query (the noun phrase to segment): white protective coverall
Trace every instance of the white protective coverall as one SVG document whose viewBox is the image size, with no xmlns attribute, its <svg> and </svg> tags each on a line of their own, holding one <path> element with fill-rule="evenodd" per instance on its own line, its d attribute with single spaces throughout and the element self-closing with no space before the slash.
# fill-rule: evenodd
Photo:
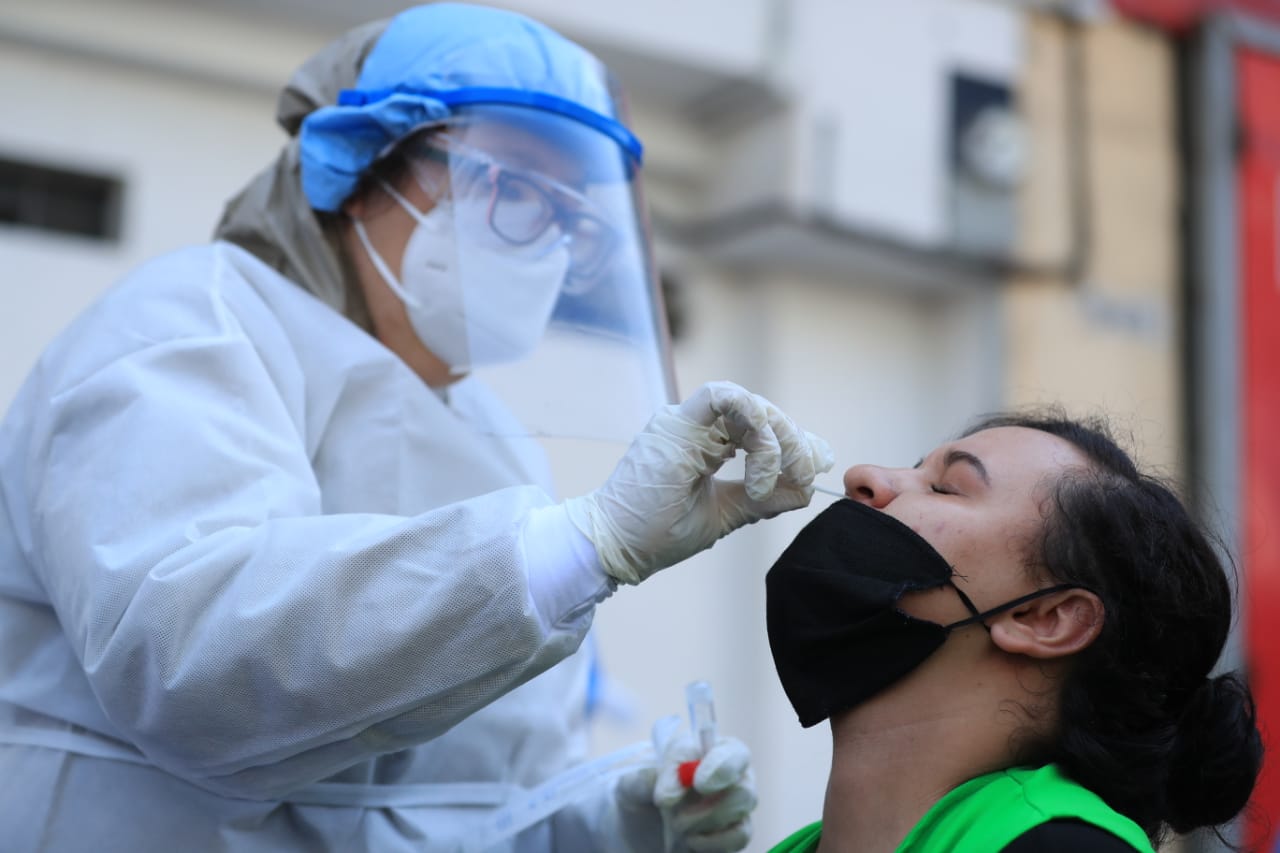
<svg viewBox="0 0 1280 853">
<path fill-rule="evenodd" d="M 48 349 L 17 398 L 0 433 L 0 767 L 0 848 L 13 851 L 334 850 L 349 851 L 448 850 L 515 785 L 532 786 L 583 757 L 587 654 L 579 652 L 597 602 L 610 591 L 602 575 L 545 578 L 531 586 L 520 536 L 525 518 L 550 501 L 527 448 L 476 431 L 475 421 L 502 414 L 469 379 L 450 387 L 446 399 L 357 326 L 238 247 L 220 242 L 154 259 L 112 290 Z M 601 795 L 522 833 L 510 850 L 623 849 L 612 825 L 613 796 Z"/>
<path fill-rule="evenodd" d="M 511 13 L 463 4 L 432 3 L 353 30 L 306 61 L 281 93 L 276 118 L 290 136 L 275 161 L 228 204 L 214 243 L 154 259 L 108 291 L 46 349 L 0 426 L 0 851 L 451 851 L 482 838 L 497 809 L 586 757 L 587 655 L 580 651 L 596 605 L 619 580 L 631 584 L 708 546 L 732 529 L 809 503 L 813 475 L 831 467 L 829 447 L 746 389 L 713 383 L 691 397 L 695 419 L 676 406 L 658 411 L 606 483 L 594 492 L 553 505 L 542 455 L 526 430 L 473 378 L 436 391 L 375 337 L 333 227 L 339 206 L 318 204 L 303 191 L 309 162 L 332 203 L 365 174 L 370 156 L 463 96 L 536 97 L 578 115 L 577 92 L 596 60 L 545 28 Z M 688 798 L 676 779 L 677 751 L 589 795 L 504 843 L 507 851 L 658 850 L 665 830 L 710 849 L 742 849 L 755 796 L 746 747 L 723 736 L 703 759 Z M 638 217 L 628 263 L 608 279 L 651 285 Z M 746 450 L 744 483 L 711 478 L 736 448 Z M 688 814 L 663 822 L 654 806 L 661 788 Z M 368 103 L 339 106 L 358 82 Z M 564 79 L 543 93 L 549 59 Z"/>
</svg>

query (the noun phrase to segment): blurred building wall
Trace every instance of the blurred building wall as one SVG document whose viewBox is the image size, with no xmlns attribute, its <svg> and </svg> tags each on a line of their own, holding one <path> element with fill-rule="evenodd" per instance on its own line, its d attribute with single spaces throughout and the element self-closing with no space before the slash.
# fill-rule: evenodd
<svg viewBox="0 0 1280 853">
<path fill-rule="evenodd" d="M 1005 327 L 1009 348 L 1005 367 L 1005 400 L 1010 404 L 1062 403 L 1075 412 L 1110 414 L 1122 438 L 1129 436 L 1147 463 L 1173 476 L 1181 474 L 1184 419 L 1180 231 L 1182 194 L 1177 135 L 1176 74 L 1172 43 L 1155 31 L 1113 18 L 1084 23 L 1045 15 L 1029 17 L 1027 64 L 1023 76 L 1023 98 L 1032 138 L 1031 167 L 1021 191 L 1019 263 L 1007 289 Z"/>
<path fill-rule="evenodd" d="M 1180 432 L 1176 226 L 1179 189 L 1175 162 L 1171 59 L 1160 37 L 1115 20 L 1079 21 L 985 0 L 659 0 L 638 5 L 576 0 L 513 0 L 498 3 L 542 18 L 600 53 L 629 89 L 635 128 L 647 145 L 646 171 L 659 259 L 681 327 L 674 351 L 682 392 L 710 379 L 731 379 L 765 394 L 835 447 L 837 467 L 824 484 L 838 489 L 842 469 L 861 460 L 908 466 L 976 413 L 1023 402 L 1061 400 L 1077 411 L 1106 409 L 1131 430 L 1149 460 L 1178 473 Z M 0 402 L 9 400 L 44 342 L 118 275 L 157 252 L 207 238 L 225 200 L 273 157 L 282 137 L 272 121 L 275 90 L 308 53 L 347 26 L 395 10 L 402 4 L 378 0 L 353 9 L 338 0 L 200 3 L 193 0 L 10 0 L 0 11 L 0 156 L 112 173 L 125 185 L 120 239 L 98 242 L 0 225 Z M 598 609 L 597 641 L 615 690 L 598 730 L 598 752 L 645 737 L 654 717 L 682 710 L 682 685 L 696 677 L 712 680 L 722 729 L 745 740 L 754 750 L 761 800 L 752 850 L 761 851 L 821 813 L 829 746 L 825 725 L 801 731 L 777 684 L 764 630 L 764 571 L 800 526 L 828 501 L 819 495 L 811 509 L 749 528 L 638 588 L 622 590 Z M 979 151 L 982 177 L 965 172 L 955 113 L 958 93 L 1010 106 L 1024 125 Z M 616 454 L 580 459 L 561 479 L 566 493 L 596 485 Z"/>
<path fill-rule="evenodd" d="M 96 239 L 0 222 L 0 399 L 6 407 L 43 344 L 115 278 L 156 253 L 209 239 L 224 202 L 266 164 L 284 135 L 273 123 L 275 91 L 299 58 L 320 41 L 320 35 L 264 31 L 248 21 L 167 4 L 19 0 L 0 9 L 0 92 L 4 100 L 0 132 L 0 159 L 105 176 L 119 180 L 119 233 L 114 239 Z"/>
</svg>

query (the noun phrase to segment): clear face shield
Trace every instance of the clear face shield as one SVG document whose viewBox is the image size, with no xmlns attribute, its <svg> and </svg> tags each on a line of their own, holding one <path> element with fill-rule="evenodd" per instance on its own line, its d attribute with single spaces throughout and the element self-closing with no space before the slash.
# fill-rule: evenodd
<svg viewBox="0 0 1280 853">
<path fill-rule="evenodd" d="M 472 106 L 442 124 L 419 131 L 399 146 L 409 173 L 436 206 L 418 213 L 419 224 L 405 249 L 401 272 L 407 305 L 419 338 L 458 375 L 469 375 L 498 396 L 509 415 L 477 426 L 495 434 L 628 442 L 657 408 L 672 400 L 674 391 L 665 318 L 652 264 L 648 234 L 633 163 L 618 141 L 575 119 L 527 106 Z"/>
</svg>

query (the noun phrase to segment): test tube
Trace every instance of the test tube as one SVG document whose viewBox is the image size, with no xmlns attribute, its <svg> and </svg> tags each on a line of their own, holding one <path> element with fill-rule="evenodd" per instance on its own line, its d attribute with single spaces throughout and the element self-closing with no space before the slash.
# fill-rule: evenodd
<svg viewBox="0 0 1280 853">
<path fill-rule="evenodd" d="M 715 744 L 717 734 L 713 695 L 711 685 L 706 681 L 699 680 L 689 683 L 686 687 L 686 698 L 688 706 L 691 731 L 698 738 L 702 754 L 705 755 Z"/>
</svg>

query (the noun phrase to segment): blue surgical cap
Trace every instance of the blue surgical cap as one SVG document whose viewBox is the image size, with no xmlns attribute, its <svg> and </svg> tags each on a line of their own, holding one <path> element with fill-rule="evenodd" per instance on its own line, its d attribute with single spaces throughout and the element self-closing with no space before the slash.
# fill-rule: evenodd
<svg viewBox="0 0 1280 853">
<path fill-rule="evenodd" d="M 415 130 L 444 119 L 469 106 L 484 104 L 523 106 L 558 114 L 590 127 L 613 139 L 634 162 L 640 160 L 641 148 L 634 136 L 619 122 L 606 71 L 597 59 L 584 49 L 536 21 L 508 11 L 460 3 L 439 3 L 411 8 L 392 19 L 363 64 L 356 89 L 342 92 L 336 105 L 322 107 L 304 118 L 298 138 L 302 188 L 312 208 L 335 212 L 354 191 L 362 174 L 398 141 Z"/>
</svg>

